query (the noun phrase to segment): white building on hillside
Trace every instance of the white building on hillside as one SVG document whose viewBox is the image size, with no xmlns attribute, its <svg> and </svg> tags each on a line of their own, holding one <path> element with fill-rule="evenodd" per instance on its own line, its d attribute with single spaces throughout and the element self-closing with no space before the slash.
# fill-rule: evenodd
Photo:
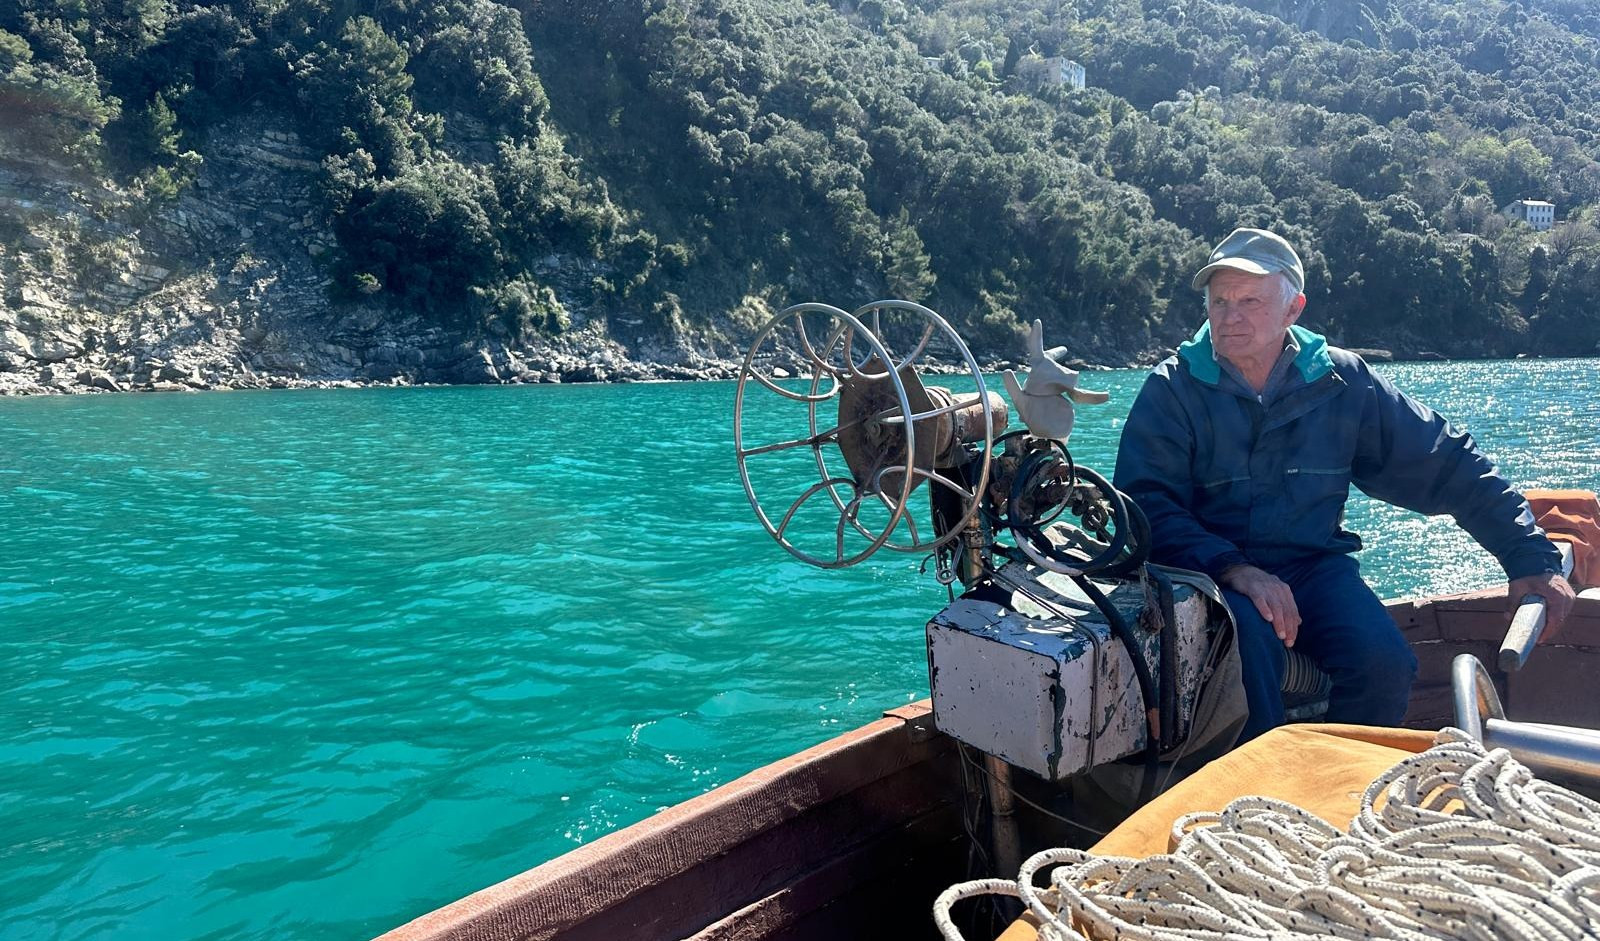
<svg viewBox="0 0 1600 941">
<path fill-rule="evenodd" d="M 1070 59 L 1060 56 L 1045 58 L 1034 55 L 1024 56 L 1016 65 L 1016 75 L 1028 86 L 1038 88 L 1055 85 L 1067 85 L 1076 89 L 1083 89 L 1086 85 L 1086 71 L 1084 66 Z"/>
<path fill-rule="evenodd" d="M 1554 224 L 1554 207 L 1552 203 L 1541 200 L 1524 200 L 1512 201 L 1500 211 L 1509 218 L 1525 222 L 1537 231 L 1549 230 Z"/>
<path fill-rule="evenodd" d="M 1048 70 L 1048 74 L 1055 76 L 1054 83 L 1065 84 L 1080 90 L 1086 87 L 1086 70 L 1084 66 L 1074 61 L 1064 57 L 1052 57 L 1045 60 Z"/>
</svg>

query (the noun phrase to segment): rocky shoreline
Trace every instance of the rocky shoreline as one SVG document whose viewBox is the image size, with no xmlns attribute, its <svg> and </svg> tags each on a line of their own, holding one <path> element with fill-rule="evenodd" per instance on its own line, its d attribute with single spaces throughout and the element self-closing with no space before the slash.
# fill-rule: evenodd
<svg viewBox="0 0 1600 941">
<path fill-rule="evenodd" d="M 335 342 L 316 343 L 299 350 L 233 356 L 246 336 L 239 331 L 212 329 L 214 340 L 190 347 L 125 349 L 121 343 L 100 341 L 94 332 L 74 345 L 54 340 L 37 360 L 16 355 L 27 343 L 23 334 L 0 323 L 0 396 L 15 396 L 141 392 L 185 392 L 266 389 L 311 389 L 461 385 L 503 385 L 711 380 L 736 378 L 740 364 L 721 359 L 702 359 L 689 363 L 635 362 L 608 343 L 593 351 L 553 348 L 509 348 L 500 344 L 402 345 L 387 341 L 356 348 Z"/>
<path fill-rule="evenodd" d="M 378 313 L 347 315 L 329 331 L 315 330 L 316 324 L 266 326 L 213 309 L 169 314 L 157 331 L 138 317 L 78 319 L 80 312 L 57 311 L 36 304 L 17 312 L 0 309 L 0 396 L 469 385 L 511 385 L 729 380 L 738 378 L 743 359 L 696 353 L 675 345 L 660 358 L 639 359 L 596 325 L 547 345 L 529 347 L 462 337 L 412 322 L 399 329 L 381 323 Z M 764 357 L 760 366 L 777 379 L 810 374 L 799 355 Z M 920 366 L 931 374 L 961 374 L 968 368 L 931 357 Z M 986 373 L 1021 367 L 1008 359 L 979 359 Z M 1087 371 L 1120 368 L 1077 360 L 1069 365 Z M 1153 351 L 1127 366 L 1152 363 L 1171 351 Z"/>
<path fill-rule="evenodd" d="M 17 316 L 0 309 L 0 397 L 79 394 L 477 385 L 514 385 L 729 380 L 738 378 L 743 361 L 678 352 L 675 361 L 637 360 L 597 330 L 563 339 L 561 343 L 531 348 L 488 342 L 453 341 L 446 331 L 427 330 L 403 339 L 390 335 L 353 340 L 349 335 L 287 347 L 280 340 L 275 351 L 258 351 L 260 329 L 219 321 L 207 312 L 180 324 L 157 343 L 140 343 L 129 329 L 86 328 L 67 320 L 41 325 L 36 312 Z M 809 374 L 798 357 L 761 364 L 776 379 Z M 937 374 L 965 374 L 966 367 L 930 359 L 923 370 Z M 1009 360 L 991 360 L 981 367 L 989 373 L 1019 366 Z M 1118 368 L 1078 361 L 1071 365 L 1083 371 Z"/>
<path fill-rule="evenodd" d="M 103 370 L 87 366 L 75 372 L 46 366 L 37 377 L 17 374 L 0 374 L 0 396 L 25 396 L 153 392 L 181 392 L 431 386 L 450 386 L 486 383 L 465 383 L 420 378 L 401 374 L 385 380 L 358 378 L 326 378 L 264 375 L 253 372 L 213 379 L 172 364 L 152 364 L 150 376 L 123 381 Z M 669 365 L 628 363 L 615 370 L 584 363 L 564 370 L 531 371 L 494 383 L 509 385 L 583 383 L 611 383 L 693 381 L 736 378 L 738 366 L 731 363 L 692 369 Z"/>
<path fill-rule="evenodd" d="M 680 343 L 624 346 L 608 335 L 604 322 L 589 322 L 556 339 L 525 344 L 453 331 L 376 306 L 329 303 L 320 273 L 308 265 L 281 264 L 237 278 L 203 270 L 180 276 L 136 260 L 128 263 L 147 289 L 124 310 L 107 311 L 116 298 L 90 298 L 59 280 L 35 279 L 20 286 L 0 306 L 0 395 L 20 395 L 425 385 L 514 384 L 716 379 L 736 376 L 737 364 L 725 357 L 700 355 Z"/>
</svg>

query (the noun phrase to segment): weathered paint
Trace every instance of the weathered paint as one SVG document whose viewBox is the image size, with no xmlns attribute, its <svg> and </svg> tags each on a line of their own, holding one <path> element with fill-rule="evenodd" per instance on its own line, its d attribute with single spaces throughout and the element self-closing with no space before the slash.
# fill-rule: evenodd
<svg viewBox="0 0 1600 941">
<path fill-rule="evenodd" d="M 1147 737 L 1142 700 L 1129 653 L 1113 637 L 1105 617 L 1066 579 L 1049 573 L 1022 572 L 1022 566 L 1012 565 L 1005 572 L 1060 610 L 1053 613 L 1018 594 L 1013 609 L 989 602 L 958 598 L 927 623 L 927 638 L 934 717 L 937 728 L 960 741 L 1053 781 L 1087 769 L 1092 763 L 1101 764 L 1143 750 Z M 1175 611 L 1178 624 L 1178 707 L 1180 731 L 1188 726 L 1199 689 L 1209 644 L 1208 606 L 1204 597 L 1180 583 L 1175 590 Z M 1155 675 L 1159 659 L 1159 634 L 1146 630 L 1140 617 L 1148 596 L 1139 584 L 1118 585 L 1109 598 L 1140 635 L 1143 656 Z M 1103 662 L 1097 670 L 1090 631 L 1100 640 Z"/>
</svg>

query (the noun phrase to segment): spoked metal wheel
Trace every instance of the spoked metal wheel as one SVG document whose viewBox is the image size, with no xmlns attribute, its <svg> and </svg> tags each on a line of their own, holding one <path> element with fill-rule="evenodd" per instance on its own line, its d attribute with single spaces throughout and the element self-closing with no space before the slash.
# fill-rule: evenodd
<svg viewBox="0 0 1600 941">
<path fill-rule="evenodd" d="M 735 450 L 746 495 L 761 524 L 776 541 L 797 558 L 822 568 L 841 568 L 860 562 L 882 547 L 908 552 L 927 552 L 951 540 L 976 514 L 988 475 L 995 420 L 976 361 L 950 325 L 930 309 L 904 301 L 880 301 L 851 313 L 823 304 L 802 304 L 786 309 L 761 329 L 745 358 L 736 391 L 734 423 Z M 924 386 L 916 369 L 934 344 L 958 351 L 979 393 L 975 399 Z M 956 493 L 962 512 L 957 523 L 936 537 L 931 526 L 919 527 L 908 500 L 923 481 Z M 983 441 L 975 486 L 970 487 L 936 468 L 941 455 L 957 441 Z M 782 406 L 805 410 L 803 437 L 776 436 Z M 796 455 L 808 455 L 815 476 L 798 474 Z M 788 378 L 784 360 L 802 375 Z"/>
</svg>

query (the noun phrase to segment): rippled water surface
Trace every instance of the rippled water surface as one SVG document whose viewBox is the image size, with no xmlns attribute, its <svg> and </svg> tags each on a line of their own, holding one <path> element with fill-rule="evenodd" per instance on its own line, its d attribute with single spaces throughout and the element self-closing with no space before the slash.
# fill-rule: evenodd
<svg viewBox="0 0 1600 941">
<path fill-rule="evenodd" d="M 347 939 L 372 935 L 927 693 L 921 626 L 944 596 L 913 556 L 881 554 L 858 568 L 824 573 L 789 559 L 754 523 L 730 453 L 731 383 L 683 385 L 366 390 L 0 400 L 0 690 L 0 933 L 8 938 Z M 1470 429 L 1519 485 L 1600 488 L 1600 404 L 1592 361 L 1394 365 L 1385 371 Z M 1493 562 L 1449 523 L 1370 504 L 1356 495 L 1351 522 L 1367 539 L 1365 570 L 1386 595 L 1485 587 L 1499 577 Z M 1142 375 L 1128 370 L 1092 377 L 1115 395 L 1110 406 L 1080 409 L 1074 456 L 1109 473 L 1119 424 Z M 802 432 L 802 412 L 761 411 L 774 437 Z"/>
</svg>

